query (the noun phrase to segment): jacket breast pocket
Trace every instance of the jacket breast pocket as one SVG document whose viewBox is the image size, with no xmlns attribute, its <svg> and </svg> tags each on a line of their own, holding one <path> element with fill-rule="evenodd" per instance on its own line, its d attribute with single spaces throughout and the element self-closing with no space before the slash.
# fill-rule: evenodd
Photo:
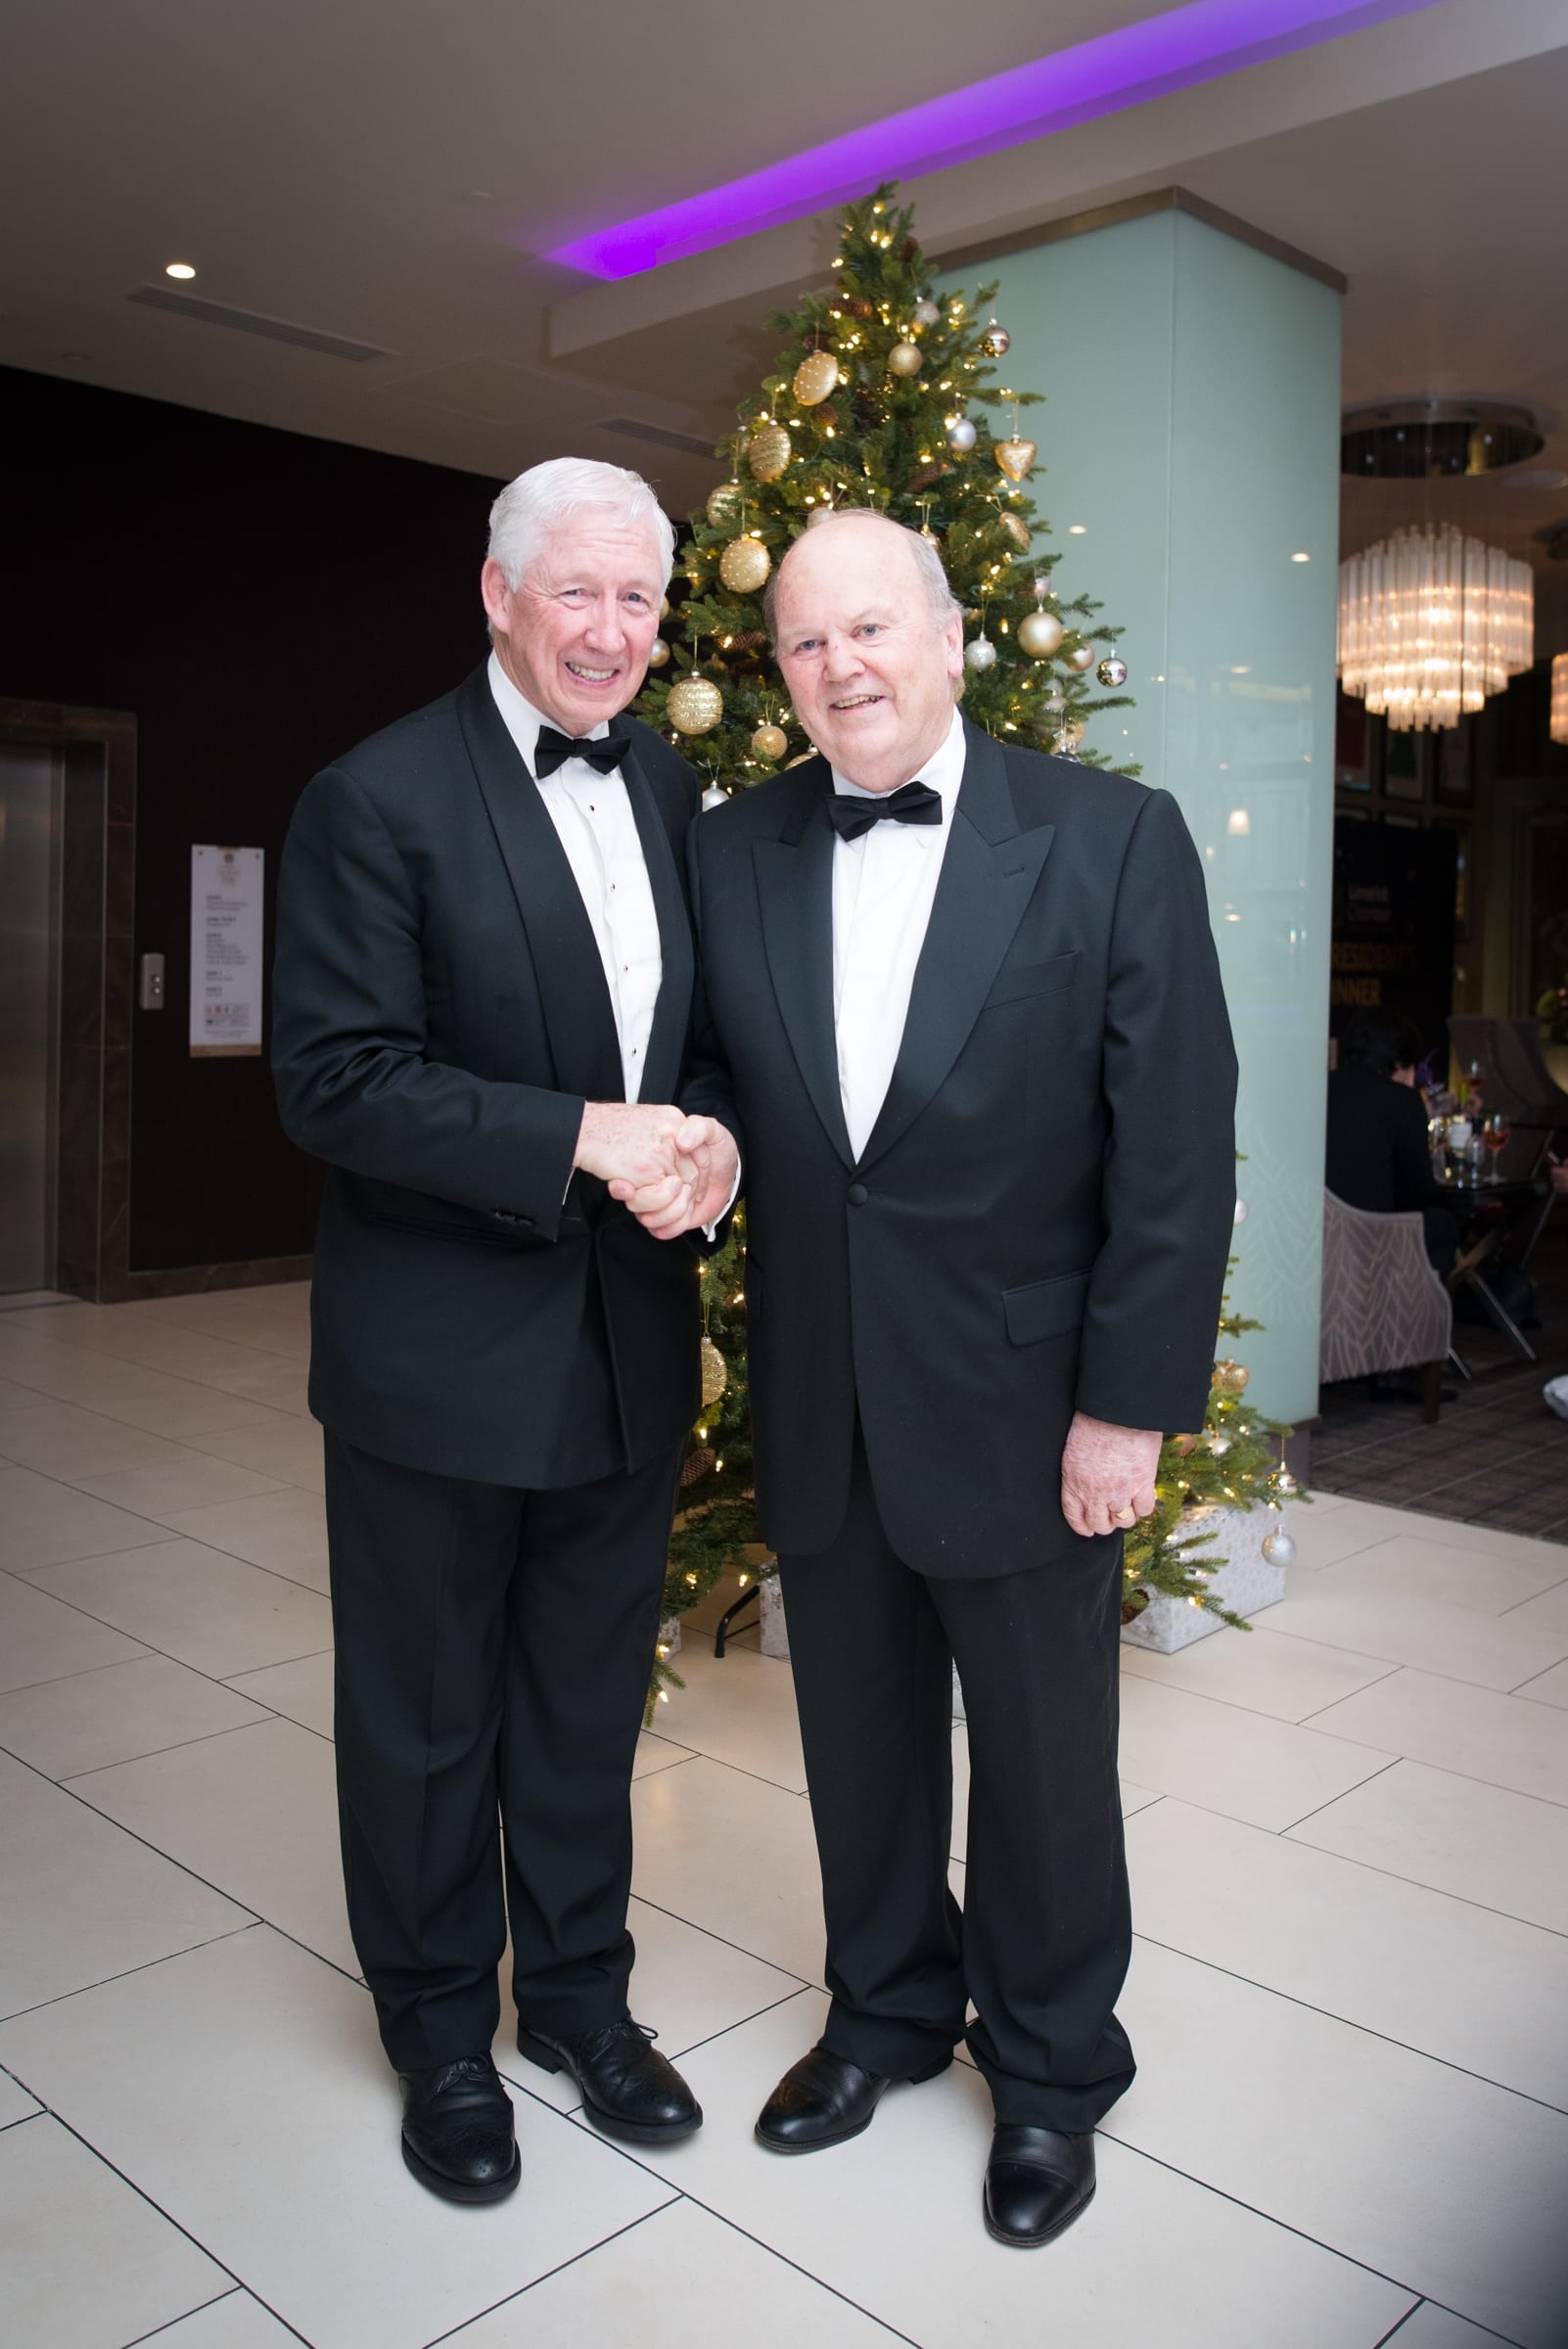
<svg viewBox="0 0 1568 2349">
<path fill-rule="evenodd" d="M 1064 991 L 1074 985 L 1079 952 L 1074 950 L 1035 962 L 1003 967 L 986 999 L 983 1009 L 1016 1000 Z"/>
<path fill-rule="evenodd" d="M 1083 1322 L 1090 1274 L 1087 1269 L 1011 1288 L 1001 1293 L 1008 1337 L 1015 1347 L 1030 1346 L 1076 1330 Z"/>
</svg>

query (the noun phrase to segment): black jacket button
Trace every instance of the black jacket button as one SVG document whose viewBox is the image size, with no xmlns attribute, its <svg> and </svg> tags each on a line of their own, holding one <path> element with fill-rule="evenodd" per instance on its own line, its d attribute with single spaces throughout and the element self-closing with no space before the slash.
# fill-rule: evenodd
<svg viewBox="0 0 1568 2349">
<path fill-rule="evenodd" d="M 869 1195 L 867 1187 L 861 1182 L 856 1181 L 849 1187 L 848 1196 L 850 1203 L 857 1206 L 865 1203 Z"/>
</svg>

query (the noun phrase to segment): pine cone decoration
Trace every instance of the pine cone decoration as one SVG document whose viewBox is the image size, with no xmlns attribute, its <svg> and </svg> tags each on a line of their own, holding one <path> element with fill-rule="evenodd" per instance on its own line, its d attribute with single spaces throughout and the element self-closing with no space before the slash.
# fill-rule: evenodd
<svg viewBox="0 0 1568 2349">
<path fill-rule="evenodd" d="M 869 299 L 859 296 L 846 295 L 841 305 L 847 314 L 858 320 L 864 320 L 873 316 L 873 304 Z"/>
<path fill-rule="evenodd" d="M 717 1455 L 712 1447 L 699 1447 L 689 1453 L 681 1471 L 680 1484 L 683 1489 L 699 1481 L 715 1467 Z"/>
<path fill-rule="evenodd" d="M 910 263 L 919 255 L 920 248 L 916 239 L 911 235 L 904 239 L 900 248 L 900 257 L 906 263 Z"/>
<path fill-rule="evenodd" d="M 910 477 L 909 488 L 913 492 L 918 492 L 932 485 L 949 474 L 953 469 L 945 462 L 933 462 L 916 470 Z"/>
<path fill-rule="evenodd" d="M 885 412 L 882 402 L 869 388 L 861 387 L 855 391 L 853 402 L 854 421 L 862 430 L 872 429 L 884 420 Z"/>
<path fill-rule="evenodd" d="M 735 652 L 749 655 L 763 649 L 768 641 L 765 631 L 758 629 L 753 629 L 740 632 L 733 637 L 731 649 Z"/>
<path fill-rule="evenodd" d="M 840 422 L 839 413 L 831 402 L 821 402 L 810 411 L 810 420 L 814 430 L 825 437 L 829 430 L 837 430 Z"/>
</svg>

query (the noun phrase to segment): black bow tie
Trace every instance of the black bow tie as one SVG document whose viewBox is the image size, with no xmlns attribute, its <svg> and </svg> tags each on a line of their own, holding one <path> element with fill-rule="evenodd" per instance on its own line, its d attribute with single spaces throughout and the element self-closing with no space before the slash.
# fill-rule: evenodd
<svg viewBox="0 0 1568 2349">
<path fill-rule="evenodd" d="M 944 806 L 939 793 L 923 783 L 912 782 L 884 797 L 866 799 L 834 792 L 827 801 L 828 817 L 841 838 L 852 841 L 870 829 L 878 821 L 887 817 L 903 823 L 941 824 Z"/>
<path fill-rule="evenodd" d="M 576 758 L 585 760 L 601 774 L 607 774 L 620 764 L 630 747 L 631 737 L 628 729 L 613 727 L 603 739 L 571 738 L 548 724 L 540 725 L 535 752 L 535 777 L 541 780 L 553 774 L 566 760 Z"/>
</svg>

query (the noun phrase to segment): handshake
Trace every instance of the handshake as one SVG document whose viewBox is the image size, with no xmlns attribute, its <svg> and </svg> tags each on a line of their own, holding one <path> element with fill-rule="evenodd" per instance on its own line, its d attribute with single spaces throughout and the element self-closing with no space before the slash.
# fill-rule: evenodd
<svg viewBox="0 0 1568 2349">
<path fill-rule="evenodd" d="M 738 1174 L 738 1155 L 733 1137 L 721 1122 L 707 1116 L 688 1117 L 675 1106 L 633 1103 L 586 1103 L 574 1159 L 575 1168 L 600 1177 L 653 1236 L 666 1240 L 715 1224 L 728 1208 Z"/>
</svg>

